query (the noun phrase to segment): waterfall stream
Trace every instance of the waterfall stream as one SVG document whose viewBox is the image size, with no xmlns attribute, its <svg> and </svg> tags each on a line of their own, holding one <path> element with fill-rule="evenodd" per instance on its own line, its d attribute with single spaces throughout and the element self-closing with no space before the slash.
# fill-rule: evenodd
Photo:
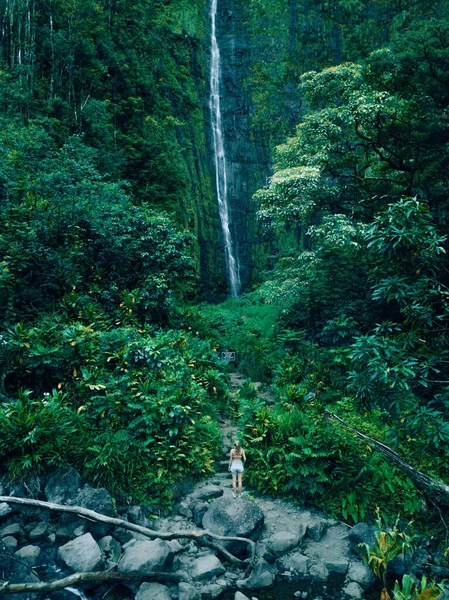
<svg viewBox="0 0 449 600">
<path fill-rule="evenodd" d="M 216 30 L 217 0 L 212 0 L 211 15 L 211 56 L 210 79 L 210 102 L 211 124 L 213 137 L 216 183 L 216 189 L 219 212 L 225 247 L 225 257 L 230 289 L 232 297 L 238 297 L 241 290 L 240 268 L 230 228 L 230 209 L 228 197 L 228 170 L 224 146 L 220 97 L 220 52 L 217 41 Z"/>
</svg>

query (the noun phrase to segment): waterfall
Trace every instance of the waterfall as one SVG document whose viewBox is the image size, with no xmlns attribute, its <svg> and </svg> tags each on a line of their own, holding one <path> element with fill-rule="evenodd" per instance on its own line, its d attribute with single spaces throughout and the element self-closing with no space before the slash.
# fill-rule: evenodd
<svg viewBox="0 0 449 600">
<path fill-rule="evenodd" d="M 211 56 L 210 79 L 210 102 L 211 124 L 213 137 L 216 183 L 216 190 L 221 224 L 225 246 L 225 258 L 231 294 L 234 298 L 238 297 L 241 291 L 240 268 L 230 229 L 230 208 L 228 198 L 227 182 L 228 174 L 227 164 L 224 146 L 220 97 L 220 53 L 216 36 L 216 26 L 217 0 L 212 0 L 211 15 Z"/>
</svg>

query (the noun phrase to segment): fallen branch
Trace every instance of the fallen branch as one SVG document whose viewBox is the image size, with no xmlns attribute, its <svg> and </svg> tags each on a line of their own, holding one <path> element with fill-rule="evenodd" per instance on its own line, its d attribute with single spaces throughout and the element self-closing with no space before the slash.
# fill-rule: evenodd
<svg viewBox="0 0 449 600">
<path fill-rule="evenodd" d="M 421 472 L 402 459 L 399 455 L 386 445 L 362 433 L 346 423 L 338 416 L 326 410 L 326 417 L 334 420 L 340 424 L 354 432 L 358 437 L 364 440 L 398 465 L 401 470 L 406 473 L 415 484 L 426 491 L 434 499 L 436 496 L 445 505 L 449 506 L 449 486 L 432 477 Z"/>
<path fill-rule="evenodd" d="M 45 582 L 9 584 L 8 582 L 0 584 L 0 594 L 7 594 L 39 592 L 52 592 L 81 583 L 91 582 L 92 583 L 117 582 L 127 583 L 132 582 L 150 582 L 154 581 L 161 582 L 171 582 L 178 583 L 184 580 L 180 575 L 165 572 L 146 574 L 139 573 L 101 572 L 88 572 L 86 573 L 76 573 L 66 577 L 49 583 Z"/>
<path fill-rule="evenodd" d="M 172 532 L 168 532 L 156 531 L 118 518 L 106 516 L 89 509 L 78 506 L 61 505 L 33 499 L 4 496 L 0 496 L 0 502 L 5 502 L 9 504 L 17 504 L 25 506 L 31 506 L 61 512 L 72 513 L 86 519 L 96 521 L 131 530 L 151 538 L 158 538 L 164 540 L 170 540 L 184 538 L 193 539 L 199 544 L 214 549 L 230 562 L 241 568 L 249 568 L 253 563 L 255 552 L 255 542 L 247 538 L 240 537 L 222 536 L 213 533 L 207 530 L 188 530 Z M 236 541 L 244 543 L 248 545 L 250 549 L 250 558 L 243 560 L 236 557 L 220 544 L 212 540 L 224 542 L 232 541 Z"/>
</svg>

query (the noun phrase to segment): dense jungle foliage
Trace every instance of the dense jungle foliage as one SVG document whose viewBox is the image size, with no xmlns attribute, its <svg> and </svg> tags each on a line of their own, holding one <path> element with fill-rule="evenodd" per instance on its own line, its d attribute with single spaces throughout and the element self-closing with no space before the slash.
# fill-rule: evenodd
<svg viewBox="0 0 449 600">
<path fill-rule="evenodd" d="M 248 450 L 247 482 L 261 491 L 288 495 L 352 522 L 371 517 L 380 503 L 385 513 L 414 515 L 423 509 L 423 496 L 397 467 L 325 416 L 328 409 L 356 428 L 389 445 L 416 468 L 445 480 L 449 437 L 449 284 L 446 234 L 449 222 L 449 12 L 443 1 L 362 2 L 354 0 L 234 2 L 253 38 L 251 64 L 243 82 L 251 98 L 253 135 L 278 143 L 270 185 L 255 194 L 262 234 L 280 239 L 261 266 L 274 265 L 241 298 L 215 305 L 199 303 L 198 225 L 189 208 L 204 172 L 195 142 L 205 139 L 207 90 L 208 7 L 206 1 L 114 0 L 0 0 L 1 35 L 0 96 L 0 458 L 3 471 L 15 479 L 63 465 L 72 465 L 90 479 L 111 489 L 119 498 L 171 506 L 180 480 L 212 473 L 220 444 L 218 419 L 226 414 L 240 423 Z M 240 371 L 269 387 L 274 403 L 249 382 L 234 397 L 229 396 L 227 366 L 218 359 L 221 348 L 238 351 Z M 288 248 L 285 239 L 299 242 Z"/>
</svg>

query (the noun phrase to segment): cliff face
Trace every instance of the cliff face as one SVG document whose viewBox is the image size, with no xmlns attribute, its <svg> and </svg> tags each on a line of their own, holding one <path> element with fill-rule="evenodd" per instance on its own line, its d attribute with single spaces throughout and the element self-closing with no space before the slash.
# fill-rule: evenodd
<svg viewBox="0 0 449 600">
<path fill-rule="evenodd" d="M 231 230 L 240 264 L 242 283 L 247 285 L 263 269 L 269 267 L 279 252 L 298 243 L 298 231 L 277 237 L 262 231 L 256 220 L 256 207 L 251 196 L 265 184 L 271 172 L 275 146 L 292 134 L 301 117 L 302 102 L 298 87 L 301 74 L 311 70 L 318 70 L 346 61 L 358 61 L 376 48 L 386 45 L 395 32 L 414 20 L 436 15 L 442 3 L 428 0 L 418 5 L 411 0 L 398 1 L 380 0 L 364 3 L 353 0 L 273 0 L 269 2 L 240 0 L 218 0 L 217 37 L 221 55 L 221 100 L 225 148 L 229 169 L 228 191 L 231 210 Z M 200 107 L 190 119 L 189 131 L 184 133 L 191 147 L 186 157 L 191 185 L 190 198 L 186 197 L 183 211 L 189 226 L 197 235 L 203 293 L 208 297 L 225 294 L 227 289 L 223 243 L 215 191 L 213 149 L 210 131 L 209 99 L 210 31 L 210 6 L 208 1 L 203 8 L 204 25 L 198 50 L 192 56 L 191 72 L 194 77 Z"/>
</svg>

